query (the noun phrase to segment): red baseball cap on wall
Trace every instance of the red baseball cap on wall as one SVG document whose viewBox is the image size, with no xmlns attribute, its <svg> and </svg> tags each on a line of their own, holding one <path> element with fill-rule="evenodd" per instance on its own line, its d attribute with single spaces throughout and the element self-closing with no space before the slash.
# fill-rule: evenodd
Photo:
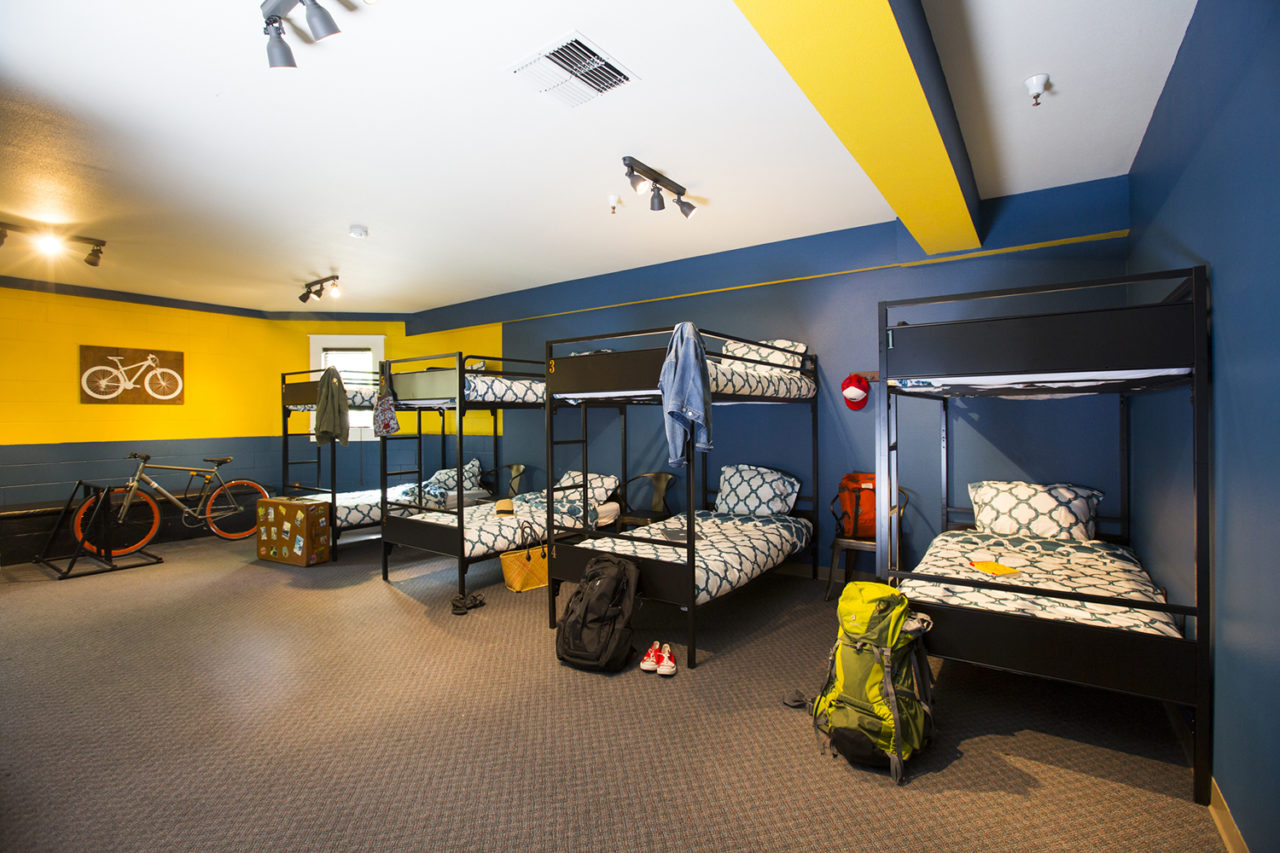
<svg viewBox="0 0 1280 853">
<path fill-rule="evenodd" d="M 853 410 L 859 410 L 865 407 L 869 398 L 869 383 L 865 377 L 860 374 L 852 373 L 841 384 L 842 392 L 847 406 Z"/>
</svg>

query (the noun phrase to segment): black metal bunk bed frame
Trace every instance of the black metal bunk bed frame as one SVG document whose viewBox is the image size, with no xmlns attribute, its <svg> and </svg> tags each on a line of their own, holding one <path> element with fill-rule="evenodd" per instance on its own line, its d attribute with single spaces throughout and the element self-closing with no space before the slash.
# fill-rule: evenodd
<svg viewBox="0 0 1280 853">
<path fill-rule="evenodd" d="M 337 454 L 338 441 L 328 442 L 329 487 L 319 486 L 322 467 L 322 445 L 314 441 L 314 454 L 309 458 L 295 458 L 291 452 L 291 438 L 314 435 L 310 429 L 305 433 L 289 433 L 290 416 L 295 413 L 312 414 L 307 411 L 290 407 L 299 406 L 315 406 L 317 402 L 320 378 L 326 368 L 281 372 L 282 419 L 281 494 L 301 494 L 315 496 L 327 496 L 329 503 L 329 527 L 332 532 L 332 555 L 336 560 L 339 539 L 343 530 L 352 530 L 375 525 L 354 525 L 342 528 L 336 524 L 338 487 Z M 378 372 L 343 371 L 344 385 L 350 377 L 356 387 L 377 387 Z M 316 485 L 307 485 L 297 481 L 290 482 L 292 469 L 301 466 L 314 466 Z M 301 376 L 315 377 L 307 380 L 297 380 Z"/>
<path fill-rule="evenodd" d="M 574 491 L 575 487 L 555 488 L 554 450 L 562 445 L 578 447 L 582 472 L 589 472 L 588 411 L 605 408 L 617 410 L 620 419 L 621 483 L 628 482 L 627 411 L 630 406 L 661 404 L 658 382 L 666 355 L 666 347 L 618 351 L 597 351 L 555 358 L 554 347 L 673 333 L 671 326 L 626 332 L 546 341 L 547 386 L 545 395 L 549 566 L 548 611 L 550 627 L 557 627 L 557 597 L 561 582 L 578 583 L 592 557 L 608 553 L 591 548 L 592 539 L 625 539 L 667 546 L 676 545 L 671 540 L 557 525 L 552 517 L 556 491 Z M 693 441 L 684 444 L 686 516 L 685 562 L 675 563 L 626 555 L 640 569 L 639 594 L 643 599 L 675 605 L 687 613 L 687 664 L 691 670 L 697 666 L 696 625 L 696 523 L 692 517 L 696 507 L 712 508 L 715 490 L 708 487 L 707 453 L 701 453 L 700 474 L 695 474 Z M 817 391 L 807 400 L 713 393 L 713 403 L 807 404 L 810 410 L 811 468 L 808 494 L 797 495 L 796 504 L 808 503 L 811 509 L 792 512 L 809 520 L 815 528 L 808 549 L 813 577 L 817 578 L 817 484 L 818 478 Z M 702 337 L 737 342 L 801 357 L 801 367 L 795 370 L 817 383 L 817 357 L 812 354 L 801 355 L 755 341 L 700 329 Z M 554 415 L 559 408 L 578 408 L 581 437 L 574 439 L 555 439 Z M 778 367 L 760 360 L 716 354 L 721 360 Z M 584 507 L 588 498 L 585 477 L 581 487 Z M 577 397 L 573 395 L 591 394 L 605 396 Z"/>
<path fill-rule="evenodd" d="M 1194 709 L 1193 760 L 1195 802 L 1209 803 L 1212 766 L 1213 645 L 1213 570 L 1211 550 L 1211 417 L 1209 284 L 1204 266 L 1130 276 L 1023 289 L 998 290 L 948 297 L 881 302 L 879 308 L 880 396 L 886 403 L 878 411 L 877 575 L 887 581 L 916 577 L 952 584 L 1096 603 L 1117 603 L 1117 599 L 1002 583 L 913 574 L 892 563 L 898 533 L 887 523 L 898 483 L 897 396 L 903 393 L 941 401 L 942 530 L 961 526 L 952 517 L 972 510 L 950 505 L 947 395 L 891 388 L 890 380 L 1098 370 L 1186 369 L 1182 374 L 1135 382 L 1117 381 L 1082 390 L 1120 393 L 1120 519 L 1099 519 L 1120 523 L 1117 538 L 1128 543 L 1130 485 L 1129 394 L 1186 384 L 1191 390 L 1193 443 L 1195 605 L 1149 604 L 1125 600 L 1124 605 L 1195 618 L 1196 639 L 1190 640 L 922 601 L 912 605 L 934 618 L 928 641 L 930 655 L 1156 699 Z M 1177 280 L 1182 281 L 1162 302 L 1083 311 L 889 326 L 888 312 L 898 307 Z M 1001 392 L 1002 396 L 1043 393 L 1043 388 Z M 1066 365 L 1062 353 L 1074 354 Z"/>
<path fill-rule="evenodd" d="M 468 401 L 465 388 L 467 376 L 493 376 L 518 379 L 543 379 L 543 374 L 506 369 L 507 364 L 543 366 L 538 361 L 508 357 L 471 355 L 455 352 L 382 361 L 380 368 L 384 386 L 392 394 L 397 411 L 416 411 L 416 433 L 382 436 L 380 446 L 382 505 L 382 579 L 389 582 L 388 559 L 393 546 L 401 545 L 457 558 L 458 595 L 466 596 L 466 574 L 471 564 L 493 558 L 494 554 L 472 560 L 466 556 L 465 501 L 461 500 L 465 460 L 463 424 L 468 411 L 487 411 L 493 414 L 491 435 L 493 459 L 494 495 L 499 493 L 501 470 L 508 469 L 512 488 L 524 467 L 500 464 L 497 411 L 505 409 L 541 409 L 543 403 Z M 428 510 L 416 503 L 388 500 L 387 495 L 390 477 L 413 475 L 420 484 L 424 475 L 422 417 L 424 411 L 435 411 L 440 417 L 440 468 L 446 467 L 445 414 L 454 411 L 455 443 L 455 463 L 459 498 L 453 510 Z M 389 471 L 389 442 L 416 441 L 416 468 Z M 393 508 L 420 514 L 431 511 L 454 514 L 457 525 L 437 525 L 420 518 L 408 518 L 392 513 Z M 395 365 L 436 362 L 422 370 L 396 372 Z M 502 363 L 504 369 L 488 369 L 489 363 Z M 455 363 L 450 367 L 437 366 L 447 358 Z M 472 367 L 477 363 L 487 366 L 482 369 Z"/>
</svg>

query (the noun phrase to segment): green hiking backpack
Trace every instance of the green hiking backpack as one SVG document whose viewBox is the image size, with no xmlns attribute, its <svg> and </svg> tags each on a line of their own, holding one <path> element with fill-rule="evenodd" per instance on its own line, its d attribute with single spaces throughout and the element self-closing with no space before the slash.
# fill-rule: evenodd
<svg viewBox="0 0 1280 853">
<path fill-rule="evenodd" d="M 895 783 L 901 784 L 904 777 L 904 762 L 928 743 L 933 731 L 930 671 L 922 638 L 932 625 L 928 616 L 911 612 L 906 597 L 893 587 L 879 583 L 858 582 L 847 584 L 838 603 L 839 635 L 831 654 L 827 679 L 811 709 L 814 727 L 826 740 L 831 753 L 843 755 L 849 762 L 888 768 Z"/>
</svg>

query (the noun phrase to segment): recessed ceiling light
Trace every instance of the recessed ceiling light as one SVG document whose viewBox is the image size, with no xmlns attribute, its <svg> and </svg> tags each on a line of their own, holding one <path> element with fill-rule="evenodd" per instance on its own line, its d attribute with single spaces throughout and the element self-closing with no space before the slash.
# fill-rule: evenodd
<svg viewBox="0 0 1280 853">
<path fill-rule="evenodd" d="M 363 239 L 368 236 L 368 229 L 366 226 L 358 224 L 352 224 L 349 228 L 349 234 L 352 238 Z"/>
</svg>

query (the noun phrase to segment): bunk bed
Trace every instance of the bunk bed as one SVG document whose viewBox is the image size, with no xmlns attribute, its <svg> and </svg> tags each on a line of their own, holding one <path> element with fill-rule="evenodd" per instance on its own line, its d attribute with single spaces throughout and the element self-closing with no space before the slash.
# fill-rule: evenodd
<svg viewBox="0 0 1280 853">
<path fill-rule="evenodd" d="M 333 554 L 337 553 L 338 541 L 343 532 L 377 526 L 380 522 L 380 490 L 340 491 L 338 470 L 339 442 L 331 441 L 326 446 L 314 441 L 311 424 L 305 432 L 290 432 L 290 419 L 293 414 L 315 412 L 323 369 L 283 372 L 281 376 L 282 435 L 281 480 L 285 494 L 326 501 L 330 504 L 329 522 L 333 537 Z M 349 411 L 373 411 L 378 395 L 378 373 L 370 371 L 343 371 L 342 378 Z M 311 483 L 304 483 L 292 473 L 298 468 L 311 469 Z M 305 454 L 299 454 L 293 444 L 305 435 L 311 445 Z M 327 477 L 323 462 L 327 455 Z"/>
<path fill-rule="evenodd" d="M 466 576 L 469 565 L 533 541 L 519 521 L 534 522 L 535 533 L 545 524 L 545 506 L 517 494 L 524 465 L 499 463 L 498 412 L 510 409 L 542 410 L 545 386 L 541 361 L 471 355 L 455 352 L 382 361 L 381 380 L 397 411 L 415 414 L 416 429 L 381 437 L 381 475 L 382 577 L 389 582 L 388 561 L 392 549 L 399 545 L 457 558 L 458 595 L 466 597 Z M 425 446 L 424 416 L 438 418 L 440 469 L 453 471 L 452 488 L 474 486 L 474 472 L 468 473 L 463 437 L 465 419 L 470 412 L 489 412 L 492 418 L 491 442 L 492 480 L 484 485 L 493 495 L 472 501 L 455 499 L 448 507 L 433 506 L 413 484 L 423 481 Z M 445 434 L 449 414 L 453 418 L 455 455 L 452 468 L 447 463 Z M 394 458 L 393 446 L 404 441 L 414 443 L 413 464 Z M 513 497 L 513 514 L 500 516 L 494 498 L 502 493 Z M 596 507 L 566 508 L 565 523 L 571 523 L 574 511 L 587 517 Z"/>
<path fill-rule="evenodd" d="M 1212 567 L 1210 545 L 1210 454 L 1209 287 L 1204 267 L 1061 285 L 879 303 L 880 405 L 877 415 L 877 573 L 933 619 L 928 652 L 939 657 L 1156 699 L 1193 711 L 1194 799 L 1209 802 L 1212 731 Z M 969 483 L 972 507 L 952 506 L 952 443 L 948 435 L 949 401 L 958 397 L 1046 398 L 1099 393 L 1116 395 L 1119 420 L 1119 517 L 1094 518 L 1100 492 L 1071 484 Z M 1193 500 L 1194 602 L 1170 604 L 1130 548 L 1130 398 L 1137 393 L 1177 387 L 1190 389 Z M 898 414 L 904 397 L 933 399 L 941 405 L 941 532 L 911 572 L 896 564 L 900 532 L 888 523 L 898 491 Z"/>
<path fill-rule="evenodd" d="M 686 438 L 683 449 L 686 511 L 631 531 L 584 530 L 567 526 L 548 516 L 549 565 L 548 614 L 552 628 L 557 622 L 556 598 L 561 583 L 578 583 L 589 560 L 603 553 L 621 554 L 636 563 L 640 576 L 638 593 L 645 599 L 675 605 L 687 612 L 687 665 L 697 667 L 696 614 L 699 607 L 744 585 L 793 556 L 807 551 L 816 578 L 817 361 L 803 345 L 787 341 L 757 341 L 701 330 L 713 406 L 748 404 L 801 405 L 809 411 L 810 470 L 806 494 L 801 494 L 802 479 L 775 469 L 749 465 L 723 465 L 716 490 L 709 486 L 707 452 L 695 466 L 693 436 Z M 547 341 L 547 471 L 556 471 L 555 450 L 565 446 L 575 450 L 582 466 L 588 468 L 592 409 L 615 409 L 619 419 L 621 481 L 628 482 L 627 418 L 631 406 L 661 406 L 659 380 L 675 327 Z M 556 410 L 567 407 L 579 409 L 578 438 L 555 438 Z M 772 500 L 742 497 L 731 487 L 763 481 L 783 497 Z M 557 484 L 548 488 L 548 501 L 571 489 Z M 729 419 L 716 419 L 713 428 L 730 423 Z"/>
</svg>

